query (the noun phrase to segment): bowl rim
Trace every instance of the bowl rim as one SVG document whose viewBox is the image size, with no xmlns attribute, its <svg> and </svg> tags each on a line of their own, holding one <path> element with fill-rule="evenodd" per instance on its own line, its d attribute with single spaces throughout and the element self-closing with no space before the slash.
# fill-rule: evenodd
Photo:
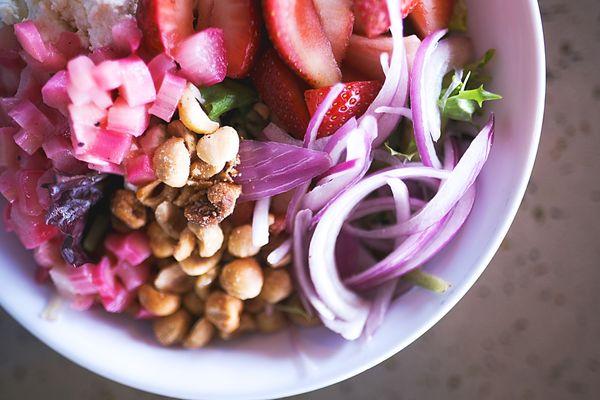
<svg viewBox="0 0 600 400">
<path fill-rule="evenodd" d="M 404 339 L 384 352 L 374 357 L 366 363 L 334 376 L 316 380 L 301 387 L 293 387 L 271 393 L 269 398 L 281 398 L 311 392 L 343 381 L 374 367 L 396 354 L 415 341 L 443 318 L 455 306 L 477 281 L 489 264 L 499 248 L 515 218 L 521 204 L 534 167 L 540 140 L 544 114 L 546 91 L 546 64 L 545 43 L 540 10 L 538 2 L 534 0 L 529 0 L 528 4 L 532 18 L 533 40 L 535 47 L 534 59 L 536 63 L 537 79 L 535 83 L 537 90 L 535 94 L 536 104 L 536 109 L 532 135 L 531 147 L 519 181 L 517 194 L 512 198 L 507 217 L 502 224 L 498 226 L 497 233 L 475 269 L 466 282 L 450 294 L 440 308 L 428 318 L 427 322 L 413 332 Z M 174 395 L 157 386 L 148 385 L 144 386 L 129 377 L 111 373 L 111 369 L 106 369 L 92 363 L 86 358 L 80 355 L 34 326 L 28 323 L 20 314 L 3 302 L 0 296 L 0 303 L 10 316 L 42 342 L 64 357 L 85 369 L 103 377 L 127 386 L 149 393 L 170 396 Z"/>
</svg>

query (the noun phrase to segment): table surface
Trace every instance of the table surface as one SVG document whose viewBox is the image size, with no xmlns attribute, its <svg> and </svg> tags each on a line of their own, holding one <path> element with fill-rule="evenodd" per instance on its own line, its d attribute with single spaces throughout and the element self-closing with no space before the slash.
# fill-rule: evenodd
<svg viewBox="0 0 600 400">
<path fill-rule="evenodd" d="M 339 384 L 293 399 L 433 399 L 531 399 L 600 398 L 600 285 L 600 180 L 597 174 L 600 169 L 600 131 L 596 125 L 600 112 L 600 50 L 600 0 L 541 0 L 548 55 L 548 86 L 547 109 L 540 149 L 533 176 L 520 211 L 501 249 L 483 276 L 463 300 L 436 326 L 399 354 L 367 372 Z M 0 309 L 0 399 L 31 399 L 48 398 L 97 400 L 120 399 L 160 399 L 99 377 L 63 358 L 41 343 Z"/>
</svg>

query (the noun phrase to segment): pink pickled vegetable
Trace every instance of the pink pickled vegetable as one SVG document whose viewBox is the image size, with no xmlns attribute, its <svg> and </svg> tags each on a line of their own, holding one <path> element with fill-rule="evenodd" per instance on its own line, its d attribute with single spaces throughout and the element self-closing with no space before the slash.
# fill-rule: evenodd
<svg viewBox="0 0 600 400">
<path fill-rule="evenodd" d="M 147 104 L 153 102 L 156 98 L 156 91 L 148 68 L 142 59 L 135 55 L 119 60 L 122 71 L 122 84 L 119 90 L 121 95 L 131 107 Z"/>
<path fill-rule="evenodd" d="M 77 130 L 73 132 L 72 139 L 75 151 L 75 157 L 86 162 L 104 165 L 108 163 L 119 164 L 123 161 L 131 146 L 132 140 L 131 136 L 123 133 L 98 127 L 80 126 Z"/>
<path fill-rule="evenodd" d="M 43 39 L 38 29 L 32 21 L 26 21 L 14 25 L 14 31 L 17 39 L 23 48 L 32 58 L 41 63 L 50 70 L 55 71 L 64 68 L 66 61 L 65 57 L 61 54 L 58 51 L 54 46 Z"/>
<path fill-rule="evenodd" d="M 14 167 L 17 163 L 17 159 L 18 149 L 14 141 L 13 137 L 19 130 L 18 128 L 10 127 L 0 128 L 0 167 Z"/>
<path fill-rule="evenodd" d="M 162 119 L 167 122 L 170 122 L 185 88 L 186 84 L 186 80 L 167 71 L 163 79 L 155 101 L 148 112 Z"/>
<path fill-rule="evenodd" d="M 144 263 L 136 265 L 132 265 L 126 261 L 120 261 L 115 268 L 115 272 L 119 279 L 123 284 L 127 290 L 135 290 L 140 286 L 148 281 L 150 277 L 150 268 L 148 263 Z"/>
<path fill-rule="evenodd" d="M 127 309 L 132 303 L 135 298 L 135 293 L 129 291 L 117 282 L 115 286 L 115 291 L 114 295 L 108 296 L 100 296 L 101 301 L 104 308 L 107 312 L 114 313 L 121 313 L 127 310 Z"/>
<path fill-rule="evenodd" d="M 114 48 L 119 51 L 128 54 L 136 52 L 140 45 L 142 37 L 142 32 L 138 27 L 135 18 L 131 17 L 122 20 L 112 27 L 113 45 Z"/>
<path fill-rule="evenodd" d="M 140 145 L 142 149 L 147 155 L 152 156 L 157 147 L 161 145 L 166 139 L 166 130 L 164 125 L 158 124 L 148 129 L 145 133 L 139 140 Z"/>
<path fill-rule="evenodd" d="M 105 245 L 108 250 L 115 254 L 119 261 L 124 261 L 132 265 L 138 265 L 147 259 L 151 253 L 147 236 L 141 231 L 135 231 L 128 234 L 111 234 L 105 241 Z"/>
<path fill-rule="evenodd" d="M 193 34 L 181 42 L 174 50 L 174 58 L 181 67 L 181 71 L 183 75 L 196 85 L 201 86 L 211 86 L 224 80 L 227 72 L 227 63 L 224 42 L 223 31 L 218 28 L 209 28 L 200 32 Z"/>
<path fill-rule="evenodd" d="M 119 61 L 107 60 L 101 62 L 93 68 L 92 73 L 94 79 L 96 83 L 99 88 L 106 91 L 111 90 L 117 89 L 122 84 L 121 67 Z"/>
<path fill-rule="evenodd" d="M 152 166 L 152 161 L 149 155 L 144 153 L 140 153 L 133 156 L 129 156 L 124 162 L 125 168 L 125 177 L 128 182 L 137 185 L 143 185 L 157 179 Z"/>
<path fill-rule="evenodd" d="M 38 181 L 45 171 L 33 170 L 21 170 L 16 173 L 17 195 L 18 200 L 17 203 L 20 211 L 29 216 L 36 216 L 41 215 L 44 211 L 44 209 L 40 203 L 38 196 Z"/>
<path fill-rule="evenodd" d="M 109 258 L 103 256 L 99 263 L 92 268 L 92 281 L 98 294 L 101 296 L 114 296 L 116 293 L 116 283 L 115 274 Z"/>
<path fill-rule="evenodd" d="M 68 79 L 66 70 L 61 70 L 52 76 L 41 89 L 42 97 L 45 104 L 58 110 L 66 116 L 68 112 L 69 96 L 67 92 Z"/>
<path fill-rule="evenodd" d="M 151 60 L 148 64 L 148 68 L 152 77 L 156 90 L 160 88 L 162 81 L 164 77 L 167 72 L 174 72 L 177 68 L 174 60 L 170 57 L 164 53 L 160 53 Z"/>
<path fill-rule="evenodd" d="M 115 102 L 108 110 L 106 129 L 128 134 L 137 137 L 142 135 L 148 126 L 149 122 L 149 115 L 145 105 L 129 106 L 123 99 L 119 98 Z"/>
</svg>

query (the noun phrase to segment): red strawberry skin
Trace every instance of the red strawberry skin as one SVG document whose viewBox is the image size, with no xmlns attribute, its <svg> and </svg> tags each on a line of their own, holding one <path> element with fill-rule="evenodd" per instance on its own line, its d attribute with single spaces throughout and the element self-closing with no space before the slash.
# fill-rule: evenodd
<svg viewBox="0 0 600 400">
<path fill-rule="evenodd" d="M 353 31 L 354 17 L 352 9 L 352 0 L 313 0 L 318 13 L 326 36 L 331 44 L 335 59 L 339 64 L 344 58 L 349 41 Z"/>
<path fill-rule="evenodd" d="M 198 0 L 198 29 L 201 30 L 210 27 L 221 28 L 224 33 L 224 40 L 228 63 L 227 76 L 231 78 L 242 78 L 247 76 L 256 59 L 259 43 L 262 21 L 259 0 Z"/>
<path fill-rule="evenodd" d="M 313 87 L 323 87 L 330 86 L 340 81 L 341 77 L 341 72 L 335 58 L 331 44 L 327 38 L 320 20 L 319 15 L 312 0 L 263 0 L 263 13 L 266 27 L 273 45 L 287 65 L 299 76 Z"/>
<path fill-rule="evenodd" d="M 417 5 L 412 13 L 411 12 L 410 18 L 418 34 L 421 39 L 438 30 L 447 28 L 450 22 L 453 12 L 455 4 L 455 0 L 419 0 Z"/>
<path fill-rule="evenodd" d="M 373 101 L 381 88 L 383 82 L 377 81 L 359 81 L 346 83 L 344 88 L 340 94 L 336 99 L 330 109 L 326 114 L 318 133 L 318 137 L 324 137 L 335 133 L 349 118 L 362 116 Z M 310 115 L 313 115 L 318 107 L 325 98 L 331 88 L 322 88 L 309 90 L 304 93 L 305 99 Z"/>
<path fill-rule="evenodd" d="M 305 103 L 303 93 L 308 87 L 299 77 L 294 74 L 280 58 L 275 50 L 270 48 L 259 58 L 251 73 L 251 79 L 263 102 L 268 106 L 276 124 L 300 140 L 304 137 L 310 117 Z"/>
<path fill-rule="evenodd" d="M 143 33 L 142 47 L 152 55 L 160 53 L 164 51 L 169 55 L 171 50 L 175 48 L 177 44 L 194 32 L 193 23 L 194 0 L 141 0 L 138 4 L 136 15 L 139 26 Z"/>
<path fill-rule="evenodd" d="M 354 27 L 356 32 L 371 38 L 378 36 L 388 31 L 390 27 L 390 20 L 387 8 L 387 4 L 386 0 L 354 0 L 355 23 Z M 403 19 L 416 7 L 420 0 L 401 0 L 401 15 Z"/>
</svg>

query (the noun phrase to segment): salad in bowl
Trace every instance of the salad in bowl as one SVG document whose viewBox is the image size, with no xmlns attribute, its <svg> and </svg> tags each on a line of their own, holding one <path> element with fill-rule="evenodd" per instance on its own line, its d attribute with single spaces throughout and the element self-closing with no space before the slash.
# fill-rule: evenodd
<svg viewBox="0 0 600 400">
<path fill-rule="evenodd" d="M 488 158 L 495 133 L 495 116 L 484 111 L 485 104 L 502 98 L 484 88 L 492 80 L 485 68 L 493 60 L 494 49 L 476 55 L 466 25 L 469 10 L 461 0 L 165 0 L 65 2 L 50 0 L 3 3 L 0 37 L 0 191 L 6 200 L 3 227 L 17 235 L 23 246 L 33 251 L 39 284 L 54 286 L 57 294 L 44 315 L 52 319 L 58 303 L 83 311 L 94 308 L 149 322 L 160 345 L 192 349 L 254 333 L 273 333 L 291 324 L 306 327 L 321 325 L 349 340 L 372 336 L 383 322 L 391 302 L 402 302 L 403 293 L 414 285 L 443 295 L 451 283 L 426 272 L 427 263 L 458 234 L 477 197 L 477 178 Z"/>
</svg>

